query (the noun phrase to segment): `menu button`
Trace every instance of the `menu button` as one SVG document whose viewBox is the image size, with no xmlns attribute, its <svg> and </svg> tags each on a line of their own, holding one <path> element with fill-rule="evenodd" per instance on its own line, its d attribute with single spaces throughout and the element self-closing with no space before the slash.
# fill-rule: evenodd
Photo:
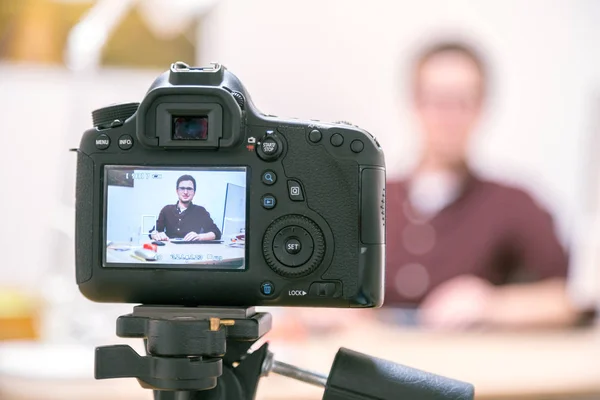
<svg viewBox="0 0 600 400">
<path fill-rule="evenodd" d="M 103 150 L 107 149 L 110 145 L 110 138 L 105 134 L 102 134 L 98 135 L 95 141 L 95 144 L 98 150 Z"/>
</svg>

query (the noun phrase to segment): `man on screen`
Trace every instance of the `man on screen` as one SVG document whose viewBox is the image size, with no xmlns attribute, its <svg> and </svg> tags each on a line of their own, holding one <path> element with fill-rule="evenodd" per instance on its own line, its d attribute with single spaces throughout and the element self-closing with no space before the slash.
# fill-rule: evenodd
<svg viewBox="0 0 600 400">
<path fill-rule="evenodd" d="M 179 201 L 175 204 L 167 205 L 161 210 L 154 229 L 150 232 L 152 240 L 167 241 L 174 238 L 182 238 L 186 241 L 194 241 L 217 240 L 221 238 L 221 233 L 204 207 L 192 203 L 196 190 L 196 181 L 191 175 L 183 175 L 177 179 L 176 190 Z"/>
</svg>

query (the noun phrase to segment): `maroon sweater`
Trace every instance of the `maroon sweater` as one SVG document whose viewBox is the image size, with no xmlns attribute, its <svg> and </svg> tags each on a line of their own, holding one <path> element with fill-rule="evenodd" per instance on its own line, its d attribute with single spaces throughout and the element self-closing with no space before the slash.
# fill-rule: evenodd
<svg viewBox="0 0 600 400">
<path fill-rule="evenodd" d="M 519 281 L 533 281 L 551 277 L 565 277 L 567 272 L 567 257 L 556 237 L 551 217 L 523 191 L 491 182 L 468 175 L 461 196 L 429 220 L 419 218 L 409 204 L 406 182 L 388 182 L 386 191 L 387 203 L 386 305 L 416 305 L 437 286 L 450 279 L 463 274 L 471 274 L 485 279 L 496 285 Z"/>
</svg>

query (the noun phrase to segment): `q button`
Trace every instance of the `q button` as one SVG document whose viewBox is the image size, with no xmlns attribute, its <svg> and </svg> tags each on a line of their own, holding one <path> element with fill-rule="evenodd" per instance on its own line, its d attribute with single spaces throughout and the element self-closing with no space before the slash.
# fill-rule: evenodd
<svg viewBox="0 0 600 400">
<path fill-rule="evenodd" d="M 261 179 L 264 184 L 270 186 L 276 183 L 277 178 L 276 173 L 270 170 L 267 170 L 263 172 L 262 177 Z"/>
</svg>

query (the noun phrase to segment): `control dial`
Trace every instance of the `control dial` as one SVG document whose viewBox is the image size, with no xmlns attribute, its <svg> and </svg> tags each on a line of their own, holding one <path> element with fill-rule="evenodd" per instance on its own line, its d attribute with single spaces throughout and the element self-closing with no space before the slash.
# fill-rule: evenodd
<svg viewBox="0 0 600 400">
<path fill-rule="evenodd" d="M 117 120 L 123 123 L 136 112 L 139 106 L 139 103 L 123 103 L 119 104 L 116 104 L 98 109 L 92 112 L 93 125 L 97 128 L 108 128 Z"/>
<path fill-rule="evenodd" d="M 263 238 L 263 253 L 268 265 L 280 275 L 288 277 L 297 277 L 307 275 L 316 269 L 322 262 L 325 251 L 325 240 L 322 232 L 316 223 L 306 217 L 298 215 L 288 215 L 276 219 L 268 228 Z"/>
</svg>

